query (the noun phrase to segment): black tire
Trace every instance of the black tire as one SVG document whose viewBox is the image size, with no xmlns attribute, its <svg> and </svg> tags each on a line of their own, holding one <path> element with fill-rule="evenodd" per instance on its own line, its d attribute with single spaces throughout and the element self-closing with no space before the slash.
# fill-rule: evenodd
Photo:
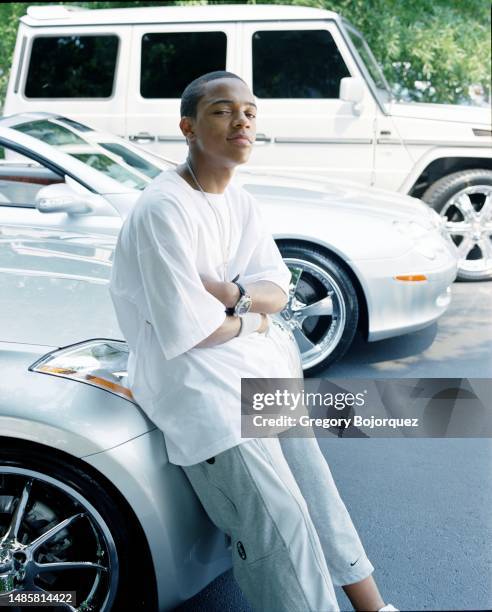
<svg viewBox="0 0 492 612">
<path fill-rule="evenodd" d="M 79 513 L 85 514 L 51 538 L 34 553 L 34 558 L 38 563 L 80 561 L 99 563 L 109 569 L 100 572 L 101 579 L 96 588 L 96 596 L 91 606 L 85 609 L 97 612 L 118 612 L 126 610 L 155 610 L 155 593 L 143 592 L 149 585 L 139 581 L 142 568 L 141 560 L 137 555 L 129 516 L 100 482 L 74 462 L 64 461 L 43 447 L 39 448 L 2 439 L 0 443 L 0 553 L 6 545 L 2 539 L 24 491 L 30 490 L 18 534 L 18 541 L 28 545 L 41 535 L 67 518 Z M 36 585 L 49 591 L 58 590 L 77 591 L 77 609 L 92 587 L 97 570 L 84 568 L 40 573 L 35 579 Z M 26 566 L 24 580 L 15 587 L 21 590 L 29 590 L 30 577 L 36 575 L 36 569 Z M 46 609 L 62 610 L 60 606 Z"/>
<path fill-rule="evenodd" d="M 490 233 L 485 226 L 489 215 L 480 215 L 481 209 L 487 196 L 492 193 L 492 171 L 485 169 L 474 169 L 456 172 L 441 178 L 428 188 L 422 199 L 437 212 L 446 219 L 449 234 L 455 245 L 461 250 L 457 279 L 467 281 L 480 281 L 492 279 L 492 245 Z M 472 207 L 470 214 L 474 219 L 474 228 L 466 221 L 466 217 L 459 202 L 460 196 L 466 196 Z"/>
<path fill-rule="evenodd" d="M 309 245 L 291 244 L 280 244 L 279 249 L 286 263 L 291 270 L 302 270 L 294 294 L 290 296 L 288 305 L 281 315 L 289 323 L 300 348 L 303 359 L 303 368 L 306 375 L 313 375 L 321 372 L 344 355 L 352 343 L 357 327 L 359 310 L 357 294 L 350 277 L 345 268 L 335 257 L 331 257 L 320 249 Z M 299 304 L 308 306 L 328 296 L 330 295 L 333 308 L 333 314 L 314 315 L 303 318 Z M 305 337 L 315 347 L 310 349 L 308 343 L 304 342 Z"/>
</svg>

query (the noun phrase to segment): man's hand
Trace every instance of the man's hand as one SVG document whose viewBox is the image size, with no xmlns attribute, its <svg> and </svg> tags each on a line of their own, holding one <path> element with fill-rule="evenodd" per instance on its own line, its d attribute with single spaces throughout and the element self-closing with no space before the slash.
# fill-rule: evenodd
<svg viewBox="0 0 492 612">
<path fill-rule="evenodd" d="M 240 317 L 230 316 L 226 316 L 224 322 L 209 336 L 196 345 L 195 348 L 207 348 L 224 343 L 238 335 L 241 326 Z M 261 312 L 261 324 L 255 331 L 262 333 L 264 333 L 268 330 L 269 324 L 269 319 L 267 315 Z"/>
</svg>

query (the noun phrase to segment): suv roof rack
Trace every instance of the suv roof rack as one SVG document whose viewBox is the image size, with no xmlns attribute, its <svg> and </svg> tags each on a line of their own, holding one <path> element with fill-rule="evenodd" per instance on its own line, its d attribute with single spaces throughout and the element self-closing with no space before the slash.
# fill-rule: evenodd
<svg viewBox="0 0 492 612">
<path fill-rule="evenodd" d="M 87 11 L 87 9 L 83 7 L 70 5 L 52 6 L 48 6 L 29 6 L 27 9 L 27 15 L 32 18 L 37 20 L 50 19 L 60 19 L 67 18 L 71 12 Z"/>
</svg>

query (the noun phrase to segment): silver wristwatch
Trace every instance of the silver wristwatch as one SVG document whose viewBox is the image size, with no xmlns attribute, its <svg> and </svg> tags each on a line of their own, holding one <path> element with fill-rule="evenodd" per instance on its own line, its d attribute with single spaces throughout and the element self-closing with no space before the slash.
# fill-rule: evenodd
<svg viewBox="0 0 492 612">
<path fill-rule="evenodd" d="M 238 282 L 237 277 L 231 281 L 238 287 L 240 294 L 239 298 L 235 306 L 226 310 L 228 315 L 238 316 L 242 316 L 249 312 L 252 304 L 252 300 L 251 296 L 247 293 L 243 285 Z"/>
<path fill-rule="evenodd" d="M 246 291 L 244 287 L 237 281 L 233 281 L 236 285 L 240 291 L 240 295 L 239 299 L 234 308 L 234 316 L 242 316 L 247 313 L 250 309 L 252 304 L 252 299 L 250 295 Z"/>
</svg>

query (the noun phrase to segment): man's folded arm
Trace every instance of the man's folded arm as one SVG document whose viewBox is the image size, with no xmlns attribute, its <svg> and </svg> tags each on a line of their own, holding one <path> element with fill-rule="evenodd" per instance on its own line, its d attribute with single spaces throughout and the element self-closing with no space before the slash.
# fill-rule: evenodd
<svg viewBox="0 0 492 612">
<path fill-rule="evenodd" d="M 245 284 L 240 277 L 239 280 L 252 299 L 252 304 L 250 312 L 270 314 L 280 312 L 284 308 L 288 301 L 288 297 L 285 291 L 281 286 L 270 280 L 261 280 L 254 282 L 249 282 Z M 240 293 L 236 284 L 231 282 L 202 280 L 206 290 L 219 300 L 226 308 L 234 307 L 240 297 Z"/>
</svg>

